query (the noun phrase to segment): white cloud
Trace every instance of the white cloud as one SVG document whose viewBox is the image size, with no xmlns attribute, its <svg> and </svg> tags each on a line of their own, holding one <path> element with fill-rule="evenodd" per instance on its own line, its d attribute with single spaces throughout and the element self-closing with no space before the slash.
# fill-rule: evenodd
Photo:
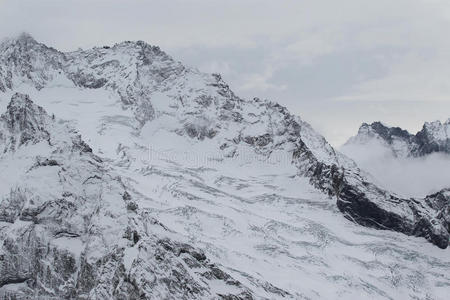
<svg viewBox="0 0 450 300">
<path fill-rule="evenodd" d="M 446 154 L 436 153 L 417 158 L 396 158 L 389 149 L 377 142 L 374 141 L 364 146 L 358 145 L 348 145 L 341 148 L 343 152 L 356 161 L 361 168 L 367 171 L 373 176 L 377 183 L 384 187 L 405 197 L 422 197 L 439 191 L 444 188 L 447 188 L 450 181 L 450 157 Z"/>
<path fill-rule="evenodd" d="M 337 97 L 337 100 L 359 100 L 382 101 L 426 101 L 430 100 L 435 101 L 450 102 L 450 52 L 446 53 L 430 53 L 420 54 L 412 52 L 412 53 L 405 54 L 389 67 L 387 74 L 381 78 L 371 79 L 363 82 L 353 87 L 349 94 Z"/>
<path fill-rule="evenodd" d="M 273 77 L 274 70 L 269 65 L 263 73 L 257 73 L 249 74 L 243 77 L 243 83 L 240 87 L 241 90 L 246 91 L 250 90 L 252 91 L 256 90 L 266 92 L 269 90 L 282 91 L 287 89 L 287 85 L 277 85 L 270 82 Z"/>
<path fill-rule="evenodd" d="M 336 48 L 334 39 L 331 35 L 327 37 L 324 33 L 323 36 L 319 35 L 312 35 L 308 37 L 303 37 L 299 40 L 287 45 L 282 53 L 283 57 L 287 57 L 298 60 L 302 64 L 311 64 L 315 58 L 329 54 L 333 53 Z"/>
</svg>

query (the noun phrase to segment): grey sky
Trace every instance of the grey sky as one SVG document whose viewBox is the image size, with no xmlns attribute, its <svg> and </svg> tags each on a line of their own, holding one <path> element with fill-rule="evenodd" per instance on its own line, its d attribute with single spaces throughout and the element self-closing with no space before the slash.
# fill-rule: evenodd
<svg viewBox="0 0 450 300">
<path fill-rule="evenodd" d="M 331 0 L 299 1 L 233 0 L 147 1 L 143 0 L 101 1 L 74 0 L 54 1 L 42 0 L 36 1 L 0 0 L 0 37 L 12 36 L 24 31 L 31 33 L 36 39 L 61 50 L 68 50 L 140 39 L 159 46 L 178 60 L 207 72 L 220 72 L 239 95 L 249 98 L 255 96 L 278 101 L 309 122 L 333 144 L 338 146 L 355 133 L 360 123 L 378 120 L 414 131 L 418 130 L 424 121 L 450 118 L 450 0 Z"/>
</svg>

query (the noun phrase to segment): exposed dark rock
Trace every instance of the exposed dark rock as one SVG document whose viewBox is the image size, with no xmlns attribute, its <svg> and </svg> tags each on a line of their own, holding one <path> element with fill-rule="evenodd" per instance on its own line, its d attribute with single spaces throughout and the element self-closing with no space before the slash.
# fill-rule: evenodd
<svg viewBox="0 0 450 300">
<path fill-rule="evenodd" d="M 390 143 L 392 143 L 393 139 L 393 137 L 399 137 L 405 139 L 409 139 L 411 138 L 411 134 L 409 132 L 398 127 L 388 127 L 384 125 L 380 122 L 375 122 L 370 125 L 365 123 L 361 126 L 367 127 L 371 126 L 370 127 L 384 139 Z"/>
<path fill-rule="evenodd" d="M 57 160 L 53 159 L 38 157 L 37 156 L 36 161 L 35 165 L 31 168 L 43 167 L 48 166 L 61 166 L 61 165 Z"/>
<path fill-rule="evenodd" d="M 16 93 L 11 99 L 11 100 L 7 107 L 7 110 L 4 114 L 0 116 L 0 122 L 3 122 L 9 130 L 9 138 L 6 142 L 6 148 L 9 148 L 13 150 L 29 142 L 35 143 L 40 141 L 49 139 L 49 134 L 46 128 L 49 118 L 43 108 L 34 104 L 27 95 Z M 5 139 L 7 135 L 3 135 Z"/>
<path fill-rule="evenodd" d="M 341 169 L 334 165 L 328 165 L 316 160 L 314 156 L 303 143 L 299 143 L 298 149 L 293 152 L 293 160 L 306 175 L 310 177 L 310 182 L 318 188 L 323 190 L 331 196 L 336 197 L 339 210 L 349 219 L 361 225 L 380 229 L 397 231 L 409 235 L 424 237 L 432 243 L 441 248 L 447 248 L 449 241 L 449 235 L 448 226 L 444 217 L 436 218 L 437 209 L 426 204 L 426 200 L 403 199 L 389 193 L 364 179 L 361 175 L 350 170 Z M 444 213 L 442 215 L 448 218 L 448 214 Z"/>
<path fill-rule="evenodd" d="M 208 107 L 212 104 L 213 100 L 214 99 L 210 96 L 206 95 L 202 95 L 196 99 L 196 102 L 202 106 L 206 108 L 207 107 Z"/>
<path fill-rule="evenodd" d="M 92 153 L 92 148 L 86 143 L 82 140 L 80 135 L 79 134 L 76 138 L 75 140 L 74 138 L 73 149 L 74 151 L 78 151 L 88 153 Z"/>
<path fill-rule="evenodd" d="M 264 147 L 273 142 L 272 136 L 270 134 L 266 133 L 266 134 L 259 136 L 251 137 L 253 136 L 248 136 L 244 137 L 244 141 L 248 144 L 249 144 L 260 147 Z"/>
<path fill-rule="evenodd" d="M 447 230 L 449 233 L 450 231 L 450 189 L 444 189 L 434 194 L 430 195 L 425 198 L 427 205 L 431 207 L 437 211 L 437 218 L 446 224 Z"/>
<path fill-rule="evenodd" d="M 425 123 L 421 131 L 420 131 L 414 136 L 414 140 L 417 145 L 416 156 L 421 156 L 432 153 L 437 152 L 446 153 L 450 154 L 450 136 L 447 135 L 446 132 L 450 132 L 450 118 L 448 121 L 442 124 L 439 121 L 430 123 Z M 439 134 L 439 137 L 435 136 Z"/>
<path fill-rule="evenodd" d="M 190 138 L 196 138 L 200 140 L 204 140 L 206 138 L 212 139 L 217 133 L 217 131 L 216 130 L 205 125 L 188 123 L 184 125 L 184 127 L 185 131 Z"/>
<path fill-rule="evenodd" d="M 359 224 L 378 229 L 385 229 L 397 231 L 409 235 L 423 237 L 439 247 L 445 249 L 449 243 L 449 235 L 448 226 L 445 222 L 434 217 L 435 210 L 424 205 L 425 200 L 403 199 L 389 194 L 372 184 L 364 181 L 361 186 L 353 184 L 349 184 L 346 180 L 344 175 L 343 180 L 336 184 L 336 179 L 331 179 L 334 184 L 339 186 L 339 194 L 337 197 L 337 205 L 347 218 Z M 396 213 L 399 209 L 403 214 Z M 444 215 L 449 216 L 448 212 Z"/>
<path fill-rule="evenodd" d="M 18 188 L 10 191 L 9 195 L 0 202 L 0 221 L 4 222 L 13 223 L 19 216 L 25 204 L 28 199 L 26 194 L 24 190 Z"/>
<path fill-rule="evenodd" d="M 77 86 L 93 89 L 95 89 L 103 87 L 107 82 L 108 81 L 104 78 L 97 78 L 92 74 L 88 73 L 88 74 L 83 73 L 83 71 L 79 70 L 79 72 L 70 74 L 70 78 Z"/>
</svg>

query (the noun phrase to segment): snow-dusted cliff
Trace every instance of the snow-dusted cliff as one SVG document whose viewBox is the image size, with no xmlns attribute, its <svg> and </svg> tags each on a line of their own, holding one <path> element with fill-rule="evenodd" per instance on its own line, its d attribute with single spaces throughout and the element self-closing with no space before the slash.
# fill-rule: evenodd
<svg viewBox="0 0 450 300">
<path fill-rule="evenodd" d="M 260 99 L 244 100 L 235 95 L 219 75 L 204 74 L 175 61 L 159 49 L 142 42 L 125 42 L 113 46 L 63 53 L 38 43 L 29 34 L 3 42 L 0 47 L 0 106 L 4 112 L 0 136 L 2 179 L 0 212 L 3 244 L 0 283 L 8 293 L 17 293 L 96 298 L 192 298 L 267 299 L 278 298 L 334 298 L 336 294 L 351 298 L 361 294 L 392 298 L 406 295 L 442 297 L 448 290 L 450 279 L 445 277 L 450 264 L 447 254 L 421 239 L 389 231 L 378 231 L 353 224 L 341 216 L 369 227 L 394 230 L 409 235 L 423 237 L 444 249 L 449 243 L 448 192 L 422 199 L 404 199 L 379 188 L 349 159 L 335 150 L 306 123 L 276 103 Z M 389 265 L 394 261 L 399 266 L 394 270 Z M 411 285 L 421 286 L 411 291 Z M 411 263 L 410 254 L 417 260 Z"/>
</svg>

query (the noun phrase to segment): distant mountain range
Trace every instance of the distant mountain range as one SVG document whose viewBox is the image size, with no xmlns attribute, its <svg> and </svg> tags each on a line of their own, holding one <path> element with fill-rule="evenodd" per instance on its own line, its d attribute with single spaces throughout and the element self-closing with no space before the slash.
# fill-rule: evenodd
<svg viewBox="0 0 450 300">
<path fill-rule="evenodd" d="M 345 146 L 354 145 L 367 145 L 377 140 L 387 147 L 391 149 L 393 154 L 398 157 L 418 157 L 427 155 L 433 153 L 445 153 L 450 154 L 450 118 L 442 124 L 440 121 L 426 122 L 421 130 L 414 135 L 405 130 L 398 127 L 390 127 L 380 122 L 375 122 L 371 124 L 363 123 L 359 129 L 357 135 L 351 138 L 346 142 Z"/>
</svg>

